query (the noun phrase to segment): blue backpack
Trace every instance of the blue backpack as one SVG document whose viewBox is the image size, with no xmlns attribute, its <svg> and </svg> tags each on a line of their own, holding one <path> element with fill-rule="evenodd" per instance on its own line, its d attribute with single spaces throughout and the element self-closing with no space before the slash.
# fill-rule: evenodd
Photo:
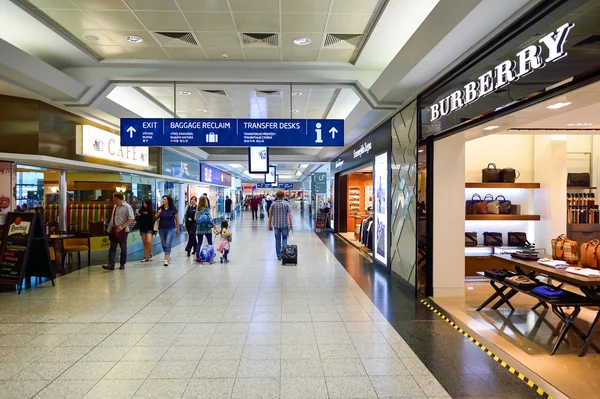
<svg viewBox="0 0 600 399">
<path fill-rule="evenodd" d="M 197 225 L 201 230 L 208 230 L 212 229 L 213 225 L 213 223 L 212 219 L 209 214 L 205 212 L 200 212 L 202 213 L 199 213 L 196 219 Z"/>
</svg>

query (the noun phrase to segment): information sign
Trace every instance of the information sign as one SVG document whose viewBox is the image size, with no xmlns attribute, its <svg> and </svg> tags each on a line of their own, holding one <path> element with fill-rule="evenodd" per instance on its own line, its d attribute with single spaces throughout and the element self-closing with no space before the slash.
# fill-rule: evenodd
<svg viewBox="0 0 600 399">
<path fill-rule="evenodd" d="M 206 147 L 211 146 L 226 147 L 235 146 L 250 147 L 255 146 L 278 147 L 286 146 L 307 147 L 344 147 L 344 120 L 336 119 L 220 119 L 164 119 L 122 118 L 121 123 L 121 146 L 191 146 Z"/>
</svg>

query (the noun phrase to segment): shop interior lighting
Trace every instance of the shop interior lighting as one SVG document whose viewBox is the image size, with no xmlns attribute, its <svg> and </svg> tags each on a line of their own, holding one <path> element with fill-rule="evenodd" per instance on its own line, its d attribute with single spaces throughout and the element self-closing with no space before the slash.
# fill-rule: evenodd
<svg viewBox="0 0 600 399">
<path fill-rule="evenodd" d="M 499 128 L 499 126 L 487 126 L 489 127 L 485 127 L 483 130 L 489 131 Z"/>
<path fill-rule="evenodd" d="M 312 40 L 310 38 L 304 37 L 300 37 L 293 39 L 293 41 L 294 44 L 302 46 L 310 44 Z"/>
<path fill-rule="evenodd" d="M 565 107 L 572 104 L 571 102 L 561 102 L 545 107 L 548 109 L 557 109 Z"/>
<path fill-rule="evenodd" d="M 128 42 L 136 44 L 142 43 L 144 41 L 142 37 L 135 35 L 126 35 L 125 38 Z"/>
<path fill-rule="evenodd" d="M 570 123 L 568 124 L 567 125 L 567 126 L 571 126 L 571 127 L 575 126 L 579 127 L 584 126 L 591 126 L 594 124 L 590 123 Z"/>
<path fill-rule="evenodd" d="M 58 194 L 59 188 L 58 186 L 57 186 L 52 186 L 50 189 L 52 193 L 56 194 L 57 192 Z"/>
</svg>

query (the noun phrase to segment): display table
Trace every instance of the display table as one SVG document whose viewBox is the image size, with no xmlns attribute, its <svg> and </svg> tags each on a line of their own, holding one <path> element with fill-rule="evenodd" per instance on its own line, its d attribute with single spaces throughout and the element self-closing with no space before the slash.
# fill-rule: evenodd
<svg viewBox="0 0 600 399">
<path fill-rule="evenodd" d="M 520 288 L 501 279 L 485 275 L 495 292 L 478 307 L 477 311 L 481 310 L 497 299 L 499 300 L 490 308 L 496 309 L 504 304 L 514 310 L 510 301 L 517 293 L 523 293 L 535 298 L 545 306 L 550 305 L 552 310 L 564 324 L 550 355 L 555 354 L 570 328 L 585 342 L 578 356 L 584 356 L 590 346 L 596 351 L 600 353 L 600 349 L 592 344 L 592 338 L 600 318 L 600 310 L 586 333 L 581 332 L 573 323 L 579 313 L 582 306 L 600 307 L 600 295 L 598 291 L 600 284 L 600 277 L 587 277 L 569 273 L 564 270 L 542 265 L 535 261 L 528 261 L 517 259 L 505 254 L 495 254 L 491 256 L 504 263 L 507 269 L 512 269 L 519 275 L 523 275 L 533 279 L 539 275 L 544 276 L 564 284 L 568 284 L 579 289 L 584 295 L 580 295 L 566 290 L 563 296 L 551 298 L 540 295 L 530 290 Z"/>
</svg>

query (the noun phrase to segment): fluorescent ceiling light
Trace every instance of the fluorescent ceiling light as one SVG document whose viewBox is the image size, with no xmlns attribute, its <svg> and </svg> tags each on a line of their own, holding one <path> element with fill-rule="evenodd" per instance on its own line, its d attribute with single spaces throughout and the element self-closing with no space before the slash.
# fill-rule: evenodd
<svg viewBox="0 0 600 399">
<path fill-rule="evenodd" d="M 577 127 L 584 126 L 591 126 L 594 124 L 590 123 L 570 123 L 566 125 L 569 126 L 579 126 Z"/>
<path fill-rule="evenodd" d="M 240 168 L 245 167 L 241 164 L 230 164 L 228 165 L 234 168 Z"/>
<path fill-rule="evenodd" d="M 499 126 L 487 126 L 489 127 L 485 127 L 483 130 L 489 131 L 492 130 L 499 128 Z"/>
<path fill-rule="evenodd" d="M 125 86 L 117 86 L 108 94 L 107 98 L 134 113 L 143 118 L 171 118 L 173 115 L 167 112 L 134 88 Z"/>
<path fill-rule="evenodd" d="M 191 92 L 187 91 L 180 91 L 179 94 L 184 96 L 188 96 L 191 95 Z"/>
<path fill-rule="evenodd" d="M 295 176 L 298 177 L 302 175 L 302 173 L 299 169 L 297 172 L 296 170 Z"/>
<path fill-rule="evenodd" d="M 307 164 L 302 164 L 301 163 L 300 168 L 304 170 L 305 169 L 310 165 Z"/>
<path fill-rule="evenodd" d="M 561 102 L 545 107 L 548 109 L 558 109 L 564 107 L 565 107 L 572 104 L 571 102 Z"/>
<path fill-rule="evenodd" d="M 292 92 L 292 96 L 300 96 L 303 94 L 300 92 Z"/>
<path fill-rule="evenodd" d="M 141 43 L 144 41 L 142 37 L 135 35 L 126 35 L 125 38 L 127 41 L 136 44 Z"/>
<path fill-rule="evenodd" d="M 300 37 L 293 39 L 293 43 L 297 45 L 301 45 L 302 46 L 310 44 L 312 40 L 310 38 L 304 37 Z"/>
</svg>

